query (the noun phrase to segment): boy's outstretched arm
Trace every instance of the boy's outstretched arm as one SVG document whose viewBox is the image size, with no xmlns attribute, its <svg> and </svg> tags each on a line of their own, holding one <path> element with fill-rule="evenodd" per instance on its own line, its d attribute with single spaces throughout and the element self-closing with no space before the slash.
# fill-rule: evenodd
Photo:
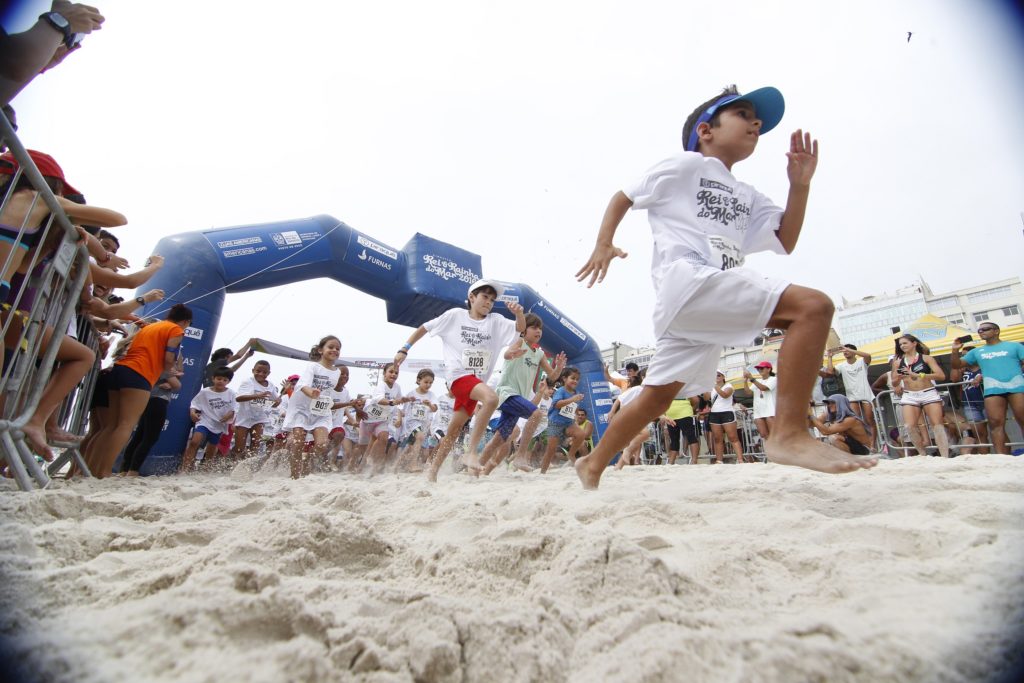
<svg viewBox="0 0 1024 683">
<path fill-rule="evenodd" d="M 625 194 L 619 191 L 611 199 L 604 215 L 594 249 L 588 261 L 576 274 L 577 279 L 580 283 L 589 276 L 588 288 L 594 284 L 602 282 L 608 270 L 611 260 L 616 257 L 625 258 L 629 255 L 613 245 L 615 231 L 628 210 L 632 207 L 633 203 Z"/>
<path fill-rule="evenodd" d="M 799 129 L 791 135 L 791 148 L 787 155 L 787 173 L 790 183 L 790 188 L 784 213 L 777 234 L 780 241 L 789 254 L 794 250 L 803 225 L 809 193 L 811 179 L 815 173 L 818 157 L 818 141 L 812 139 L 810 133 L 804 133 Z"/>
</svg>

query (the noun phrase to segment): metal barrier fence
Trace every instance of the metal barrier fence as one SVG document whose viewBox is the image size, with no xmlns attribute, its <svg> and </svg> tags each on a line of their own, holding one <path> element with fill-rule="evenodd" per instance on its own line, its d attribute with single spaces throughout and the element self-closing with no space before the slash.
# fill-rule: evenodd
<svg viewBox="0 0 1024 683">
<path fill-rule="evenodd" d="M 22 282 L 9 293 L 0 313 L 5 350 L 3 368 L 0 374 L 0 450 L 12 476 L 24 491 L 38 486 L 44 488 L 50 484 L 50 476 L 41 466 L 27 443 L 23 429 L 35 415 L 56 363 L 61 341 L 71 325 L 80 295 L 89 271 L 89 257 L 85 246 L 5 116 L 0 113 L 0 134 L 19 165 L 4 191 L 0 211 L 8 207 L 19 179 L 24 175 L 37 193 L 20 226 L 7 226 L 10 231 L 19 230 L 3 263 L 2 272 L 9 272 L 17 253 L 23 259 L 16 272 L 24 274 Z M 49 218 L 40 228 L 36 248 L 26 250 L 21 246 L 24 235 L 36 232 L 29 224 L 29 217 L 40 200 L 49 208 Z M 85 474 L 88 470 L 75 444 L 53 444 L 68 448 L 64 457 L 75 459 Z M 67 411 L 65 417 L 72 421 L 79 414 L 84 411 L 80 408 Z M 55 242 L 57 246 L 51 251 L 42 247 Z M 48 343 L 44 343 L 47 332 L 51 335 Z"/>
<path fill-rule="evenodd" d="M 912 427 L 925 437 L 927 451 L 938 448 L 934 435 L 936 425 L 929 424 L 923 410 L 921 420 L 916 426 L 907 426 L 895 390 L 886 390 L 876 395 L 873 405 L 880 445 L 889 454 L 907 455 L 918 450 L 912 443 L 910 431 Z M 981 441 L 975 424 L 968 421 L 952 399 L 951 390 L 956 387 L 964 387 L 968 382 L 937 384 L 936 388 L 942 398 L 943 416 L 942 429 L 946 432 L 950 454 L 958 454 L 966 450 L 983 450 L 993 453 L 994 445 L 991 441 Z M 1020 436 L 1024 425 L 1017 425 L 1013 419 L 1012 411 L 1008 411 L 1006 423 L 1007 447 L 1011 452 L 1016 448 L 1024 447 L 1024 439 Z M 987 434 L 991 434 L 986 421 L 980 424 L 986 428 Z M 891 436 L 894 430 L 898 437 Z M 1016 438 L 1010 438 L 1016 432 Z"/>
</svg>

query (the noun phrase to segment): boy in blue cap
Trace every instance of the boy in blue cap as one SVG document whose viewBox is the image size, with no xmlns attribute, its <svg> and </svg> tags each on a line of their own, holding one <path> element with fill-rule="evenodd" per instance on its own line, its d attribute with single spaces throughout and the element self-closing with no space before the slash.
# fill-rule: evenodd
<svg viewBox="0 0 1024 683">
<path fill-rule="evenodd" d="M 792 134 L 787 166 L 790 187 L 785 210 L 731 173 L 734 164 L 753 155 L 759 136 L 775 127 L 782 118 L 785 103 L 779 90 L 767 86 L 742 95 L 733 86 L 699 106 L 685 122 L 682 140 L 685 149 L 654 166 L 638 181 L 613 196 L 603 218 L 593 253 L 576 275 L 590 287 L 603 280 L 613 259 L 628 256 L 613 244 L 614 233 L 628 209 L 647 209 L 654 240 L 652 272 L 656 295 L 654 320 L 657 347 L 640 396 L 620 412 L 592 454 L 577 461 L 577 472 L 585 488 L 596 489 L 605 466 L 645 424 L 662 415 L 679 392 L 694 396 L 712 389 L 722 346 L 745 346 L 766 327 L 787 329 L 786 338 L 779 354 L 775 428 L 764 449 L 772 462 L 837 473 L 875 466 L 877 458 L 856 457 L 813 439 L 806 428 L 806 412 L 833 316 L 834 304 L 824 293 L 760 275 L 742 266 L 746 254 L 764 250 L 787 255 L 797 245 L 818 156 L 818 143 L 798 129 Z"/>
</svg>

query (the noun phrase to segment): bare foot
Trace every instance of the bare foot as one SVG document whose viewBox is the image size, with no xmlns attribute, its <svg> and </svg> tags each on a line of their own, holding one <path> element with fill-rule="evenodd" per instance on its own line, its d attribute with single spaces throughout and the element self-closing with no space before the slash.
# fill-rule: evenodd
<svg viewBox="0 0 1024 683">
<path fill-rule="evenodd" d="M 595 475 L 590 472 L 587 468 L 588 461 L 590 456 L 587 456 L 577 459 L 574 467 L 584 489 L 585 490 L 597 490 L 600 482 L 600 474 Z"/>
<path fill-rule="evenodd" d="M 530 464 L 528 456 L 523 458 L 518 458 L 513 461 L 513 464 L 518 471 L 527 472 L 532 472 L 535 468 Z"/>
<path fill-rule="evenodd" d="M 433 483 L 437 483 L 437 476 L 438 472 L 432 466 L 426 470 L 426 478 L 428 482 Z"/>
<path fill-rule="evenodd" d="M 26 441 L 32 451 L 42 457 L 47 461 L 52 461 L 53 454 L 47 443 L 44 429 L 36 424 L 28 423 L 21 428 Z"/>
<path fill-rule="evenodd" d="M 861 469 L 868 469 L 877 465 L 878 460 L 877 456 L 855 456 L 813 439 L 809 435 L 804 438 L 799 437 L 787 440 L 776 438 L 770 439 L 765 446 L 766 457 L 770 462 L 787 465 L 798 466 L 817 471 L 829 473 L 846 473 Z"/>
</svg>

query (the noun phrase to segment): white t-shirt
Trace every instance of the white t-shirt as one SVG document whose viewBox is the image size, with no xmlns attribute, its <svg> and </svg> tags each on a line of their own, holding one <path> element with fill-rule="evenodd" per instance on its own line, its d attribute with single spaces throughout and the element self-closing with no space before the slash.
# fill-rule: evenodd
<svg viewBox="0 0 1024 683">
<path fill-rule="evenodd" d="M 432 409 L 427 403 L 437 405 L 437 399 L 433 392 L 420 393 L 418 388 L 409 392 L 405 397 L 411 397 L 416 400 L 404 405 L 403 409 L 404 413 L 404 421 L 407 431 L 421 425 L 430 423 L 432 419 Z"/>
<path fill-rule="evenodd" d="M 439 409 L 433 414 L 430 427 L 431 432 L 441 431 L 446 433 L 454 412 L 454 399 L 446 394 L 439 398 L 436 403 Z"/>
<path fill-rule="evenodd" d="M 628 388 L 621 393 L 617 400 L 620 402 L 620 410 L 625 407 L 633 400 L 639 396 L 642 386 L 636 386 Z"/>
<path fill-rule="evenodd" d="M 380 381 L 377 386 L 371 398 L 365 405 L 364 410 L 367 415 L 364 421 L 368 423 L 375 423 L 387 421 L 391 424 L 391 420 L 393 413 L 393 406 L 385 405 L 379 402 L 384 399 L 396 401 L 403 397 L 403 393 L 397 381 L 390 388 L 384 381 Z"/>
<path fill-rule="evenodd" d="M 237 402 L 236 411 L 236 422 L 243 424 L 247 422 L 251 424 L 267 423 L 271 420 L 272 404 L 277 400 L 278 392 L 275 386 L 269 382 L 265 385 L 261 384 L 253 377 L 248 377 L 241 385 L 236 396 L 248 396 L 269 391 L 270 396 L 266 398 L 254 399 L 247 401 Z"/>
<path fill-rule="evenodd" d="M 351 407 L 332 409 L 332 428 L 344 428 L 348 415 L 353 411 Z M 347 403 L 352 400 L 347 387 L 343 387 L 340 391 L 332 390 L 334 403 Z"/>
<path fill-rule="evenodd" d="M 338 382 L 340 371 L 337 367 L 329 369 L 319 363 L 311 362 L 305 367 L 296 383 L 291 399 L 288 412 L 289 415 L 295 414 L 301 411 L 306 413 L 310 412 L 312 401 L 301 389 L 307 387 L 319 390 L 322 398 L 333 397 L 333 388 Z"/>
<path fill-rule="evenodd" d="M 484 382 L 488 380 L 503 349 L 513 342 L 517 335 L 516 322 L 495 313 L 488 314 L 483 320 L 473 320 L 466 309 L 450 309 L 440 316 L 423 324 L 424 328 L 433 336 L 441 337 L 448 385 L 465 376 L 474 374 Z"/>
<path fill-rule="evenodd" d="M 741 265 L 745 255 L 761 251 L 786 252 L 774 231 L 779 228 L 783 210 L 751 186 L 736 179 L 720 160 L 697 153 L 680 151 L 652 167 L 635 183 L 624 188 L 623 192 L 633 203 L 632 209 L 647 210 L 653 236 L 652 274 L 656 295 L 654 322 L 656 335 L 660 337 L 686 302 L 698 288 L 699 281 L 718 271 Z"/>
<path fill-rule="evenodd" d="M 213 433 L 222 434 L 227 431 L 227 422 L 222 418 L 235 411 L 235 392 L 230 389 L 220 392 L 216 392 L 210 387 L 202 389 L 192 400 L 189 407 L 200 412 L 200 418 L 196 426 L 204 426 Z"/>
<path fill-rule="evenodd" d="M 750 388 L 753 394 L 753 416 L 755 419 L 759 418 L 774 417 L 776 405 L 776 393 L 777 377 L 773 376 L 769 376 L 766 380 L 759 377 L 754 377 L 750 384 Z M 755 380 L 769 389 L 764 391 L 752 383 Z"/>
<path fill-rule="evenodd" d="M 733 404 L 735 393 L 734 391 L 727 396 L 729 397 L 724 397 L 718 393 L 716 389 L 712 389 L 711 394 L 712 401 L 710 411 L 715 413 L 724 412 L 733 412 L 734 410 Z"/>
<path fill-rule="evenodd" d="M 835 371 L 842 377 L 847 398 L 853 401 L 872 401 L 874 397 L 868 378 L 868 369 L 863 359 L 858 356 L 854 362 L 834 366 Z"/>
</svg>

